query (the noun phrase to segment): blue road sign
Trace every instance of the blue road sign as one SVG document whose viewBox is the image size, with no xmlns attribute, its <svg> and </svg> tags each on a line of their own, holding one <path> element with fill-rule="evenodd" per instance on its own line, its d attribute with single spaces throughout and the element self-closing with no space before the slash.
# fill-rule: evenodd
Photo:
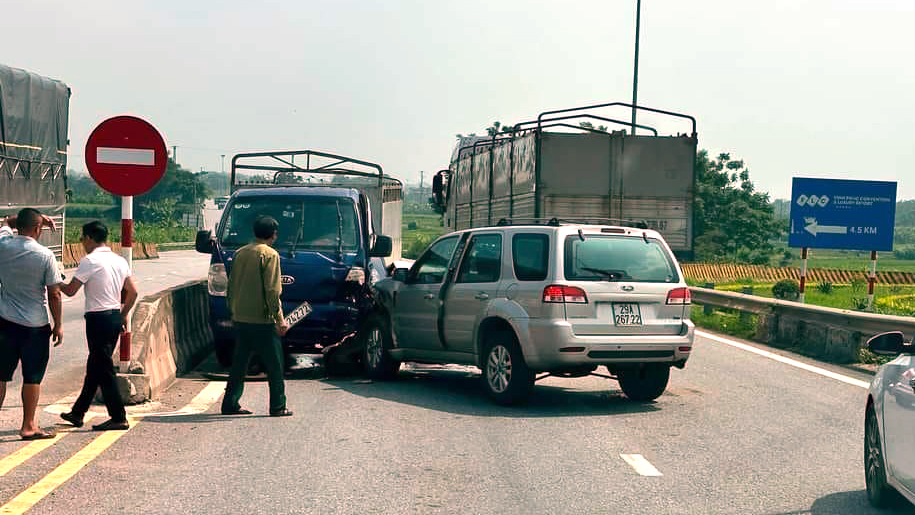
<svg viewBox="0 0 915 515">
<path fill-rule="evenodd" d="M 792 247 L 879 251 L 892 251 L 894 230 L 897 182 L 803 178 L 793 178 L 788 245 Z"/>
</svg>

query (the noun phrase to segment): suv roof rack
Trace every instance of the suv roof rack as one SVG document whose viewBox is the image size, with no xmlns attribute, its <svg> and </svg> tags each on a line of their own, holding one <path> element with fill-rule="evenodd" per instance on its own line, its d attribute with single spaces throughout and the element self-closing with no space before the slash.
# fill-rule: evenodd
<svg viewBox="0 0 915 515">
<path fill-rule="evenodd" d="M 541 218 L 524 217 L 520 218 L 502 218 L 497 222 L 496 226 L 526 225 L 543 225 L 554 226 L 582 224 L 605 224 L 636 228 L 639 229 L 649 229 L 648 224 L 644 221 L 608 218 L 589 218 L 561 219 L 556 217 L 548 218 Z"/>
</svg>

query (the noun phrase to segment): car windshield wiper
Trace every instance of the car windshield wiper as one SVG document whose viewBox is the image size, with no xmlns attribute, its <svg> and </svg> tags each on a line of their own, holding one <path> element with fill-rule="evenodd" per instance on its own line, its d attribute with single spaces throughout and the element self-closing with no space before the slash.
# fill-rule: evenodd
<svg viewBox="0 0 915 515">
<path fill-rule="evenodd" d="M 596 273 L 602 275 L 606 277 L 608 281 L 617 281 L 623 278 L 625 274 L 621 271 L 617 270 L 606 270 L 597 268 L 587 267 L 579 267 L 580 270 Z"/>
</svg>

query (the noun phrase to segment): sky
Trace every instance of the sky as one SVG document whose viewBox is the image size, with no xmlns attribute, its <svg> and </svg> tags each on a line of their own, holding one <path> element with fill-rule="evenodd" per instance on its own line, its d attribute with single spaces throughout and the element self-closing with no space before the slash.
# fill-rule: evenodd
<svg viewBox="0 0 915 515">
<path fill-rule="evenodd" d="M 237 152 L 297 149 L 321 150 L 379 163 L 387 173 L 412 184 L 447 166 L 457 133 L 482 133 L 494 121 L 512 123 L 534 119 L 541 111 L 632 99 L 636 0 L 574 1 L 374 1 L 106 0 L 66 1 L 30 0 L 4 3 L 0 23 L 0 63 L 59 79 L 71 86 L 69 168 L 85 170 L 82 156 L 88 135 L 101 120 L 123 113 L 143 117 L 159 129 L 185 169 L 217 171 Z M 638 104 L 695 116 L 700 147 L 714 156 L 724 152 L 745 161 L 755 186 L 775 198 L 789 198 L 792 176 L 898 181 L 897 200 L 915 199 L 915 145 L 910 131 L 915 114 L 915 3 L 910 0 L 737 0 L 644 0 L 641 7 Z M 688 133 L 689 125 L 639 116 L 639 122 L 655 123 L 662 134 Z M 628 120 L 630 112 L 610 109 L 606 116 Z"/>
</svg>

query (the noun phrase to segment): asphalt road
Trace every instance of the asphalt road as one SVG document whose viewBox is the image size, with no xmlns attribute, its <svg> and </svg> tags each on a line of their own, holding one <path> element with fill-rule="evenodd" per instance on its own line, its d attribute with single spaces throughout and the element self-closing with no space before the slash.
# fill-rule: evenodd
<svg viewBox="0 0 915 515">
<path fill-rule="evenodd" d="M 291 418 L 267 418 L 266 383 L 250 383 L 242 402 L 256 415 L 236 418 L 218 415 L 220 385 L 199 374 L 181 379 L 153 411 L 173 410 L 190 403 L 184 412 L 146 416 L 119 439 L 89 453 L 88 464 L 47 495 L 29 501 L 29 489 L 47 489 L 49 473 L 79 453 L 85 459 L 94 435 L 80 429 L 0 478 L 0 504 L 26 491 L 19 499 L 35 503 L 31 513 L 481 513 L 758 514 L 763 515 L 913 513 L 912 506 L 902 504 L 886 513 L 867 506 L 862 465 L 863 406 L 868 375 L 794 356 L 796 360 L 828 369 L 849 379 L 845 382 L 781 362 L 702 336 L 685 371 L 673 371 L 669 390 L 654 403 L 636 404 L 622 396 L 616 383 L 602 378 L 548 379 L 539 383 L 528 405 L 509 409 L 493 405 L 482 394 L 476 369 L 461 367 L 410 367 L 393 383 L 373 383 L 358 377 L 327 379 L 292 379 L 286 381 Z M 0 443 L 0 457 L 9 455 L 24 445 L 6 436 Z"/>
</svg>

